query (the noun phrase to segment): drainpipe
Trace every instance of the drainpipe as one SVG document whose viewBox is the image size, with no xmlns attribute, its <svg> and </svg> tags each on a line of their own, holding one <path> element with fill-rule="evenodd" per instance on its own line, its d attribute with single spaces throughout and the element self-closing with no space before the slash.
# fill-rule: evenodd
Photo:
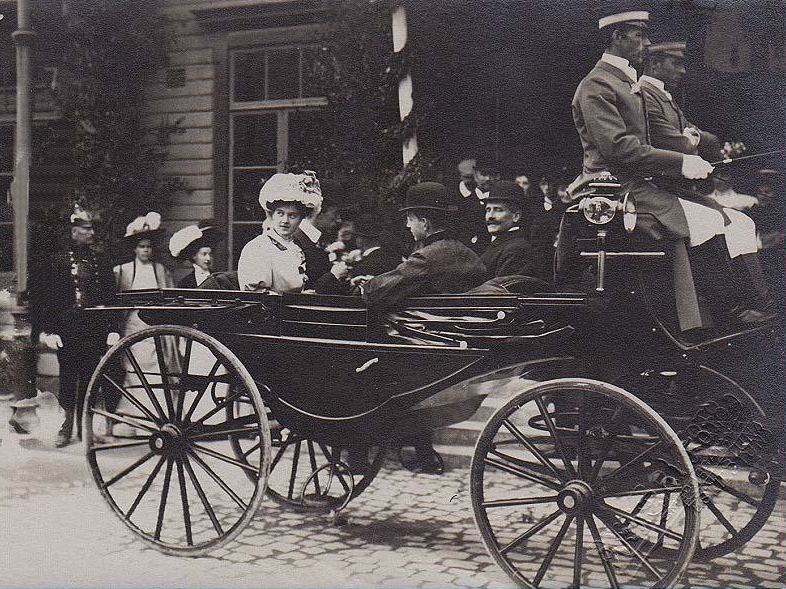
<svg viewBox="0 0 786 589">
<path fill-rule="evenodd" d="M 10 313 L 14 320 L 12 326 L 6 324 L 0 334 L 13 366 L 14 400 L 11 405 L 14 411 L 9 424 L 16 433 L 27 433 L 38 423 L 35 379 L 35 348 L 30 339 L 30 326 L 26 319 L 26 310 L 21 299 L 27 288 L 28 268 L 28 233 L 30 168 L 32 148 L 31 141 L 32 64 L 31 55 L 36 33 L 30 29 L 30 9 L 28 0 L 17 0 L 17 29 L 12 35 L 16 48 L 16 119 L 14 161 L 14 179 L 11 186 L 11 195 L 14 214 L 14 265 L 16 280 L 15 300 L 10 301 Z"/>
</svg>

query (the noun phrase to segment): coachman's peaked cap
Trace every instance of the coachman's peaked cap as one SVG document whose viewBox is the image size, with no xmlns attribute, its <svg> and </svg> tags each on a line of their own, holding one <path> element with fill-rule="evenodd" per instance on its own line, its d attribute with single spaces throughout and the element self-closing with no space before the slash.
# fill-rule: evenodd
<svg viewBox="0 0 786 589">
<path fill-rule="evenodd" d="M 405 206 L 398 210 L 405 211 L 417 209 L 436 210 L 447 212 L 454 212 L 459 208 L 450 202 L 447 190 L 442 184 L 435 182 L 424 182 L 411 186 L 406 193 Z"/>
</svg>

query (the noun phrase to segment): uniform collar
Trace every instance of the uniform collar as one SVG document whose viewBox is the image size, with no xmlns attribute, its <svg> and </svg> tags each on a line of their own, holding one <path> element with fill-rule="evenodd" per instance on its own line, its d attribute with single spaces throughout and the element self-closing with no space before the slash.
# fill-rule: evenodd
<svg viewBox="0 0 786 589">
<path fill-rule="evenodd" d="M 482 201 L 488 199 L 489 193 L 489 191 L 486 192 L 482 191 L 479 187 L 475 187 L 475 194 L 478 199 Z"/>
<path fill-rule="evenodd" d="M 617 56 L 604 52 L 600 60 L 622 71 L 631 81 L 634 85 L 638 80 L 638 75 L 635 69 L 631 67 L 628 59 Z"/>
<path fill-rule="evenodd" d="M 317 244 L 321 238 L 322 232 L 313 225 L 310 219 L 303 219 L 299 227 L 300 230 L 305 234 L 307 238 L 315 244 Z"/>
<path fill-rule="evenodd" d="M 491 237 L 491 241 L 493 242 L 497 240 L 499 238 L 505 238 L 503 237 L 508 236 L 512 233 L 520 230 L 520 226 L 514 226 L 504 233 L 499 235 L 495 235 Z"/>
<path fill-rule="evenodd" d="M 433 243 L 437 241 L 450 238 L 450 236 L 446 230 L 440 230 L 434 233 L 433 233 L 427 237 L 423 240 L 423 245 L 424 247 Z"/>
<path fill-rule="evenodd" d="M 459 191 L 463 198 L 464 197 L 469 197 L 472 193 L 473 192 L 469 189 L 464 181 L 459 182 Z"/>
<path fill-rule="evenodd" d="M 658 79 L 651 76 L 646 75 L 642 75 L 639 82 L 645 82 L 654 87 L 658 89 L 669 101 L 673 100 L 672 96 L 665 88 L 664 82 Z"/>
</svg>

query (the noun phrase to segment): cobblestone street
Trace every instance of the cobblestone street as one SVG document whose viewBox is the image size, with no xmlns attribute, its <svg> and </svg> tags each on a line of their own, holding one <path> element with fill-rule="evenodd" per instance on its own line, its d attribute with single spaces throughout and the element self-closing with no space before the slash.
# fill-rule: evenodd
<svg viewBox="0 0 786 589">
<path fill-rule="evenodd" d="M 54 407 L 40 408 L 41 426 L 38 436 L 18 436 L 4 431 L 0 453 L 0 521 L 2 525 L 3 560 L 0 586 L 119 587 L 279 587 L 284 586 L 399 587 L 510 587 L 514 585 L 485 552 L 473 521 L 467 485 L 469 471 L 456 468 L 439 477 L 411 474 L 389 459 L 373 483 L 347 510 L 348 525 L 333 527 L 328 516 L 296 513 L 267 500 L 252 523 L 237 539 L 207 558 L 169 557 L 141 544 L 109 510 L 88 475 L 80 444 L 55 451 L 50 440 L 59 415 Z M 707 563 L 692 563 L 682 584 L 692 587 L 783 587 L 786 558 L 786 505 L 782 497 L 767 525 L 739 551 Z"/>
</svg>

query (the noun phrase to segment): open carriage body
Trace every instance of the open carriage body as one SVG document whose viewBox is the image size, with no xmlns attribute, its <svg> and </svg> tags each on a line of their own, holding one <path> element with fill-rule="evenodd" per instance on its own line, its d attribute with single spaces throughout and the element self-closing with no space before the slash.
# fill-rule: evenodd
<svg viewBox="0 0 786 589">
<path fill-rule="evenodd" d="M 202 554 L 235 538 L 261 506 L 264 495 L 296 509 L 337 512 L 368 487 L 379 471 L 388 444 L 469 418 L 495 384 L 520 383 L 520 390 L 492 415 L 478 438 L 469 479 L 474 518 L 489 553 L 512 579 L 525 586 L 670 586 L 678 582 L 692 558 L 712 558 L 738 548 L 762 527 L 774 507 L 783 473 L 783 443 L 773 417 L 782 417 L 782 356 L 771 328 L 722 335 L 698 344 L 683 342 L 656 311 L 647 278 L 632 280 L 624 260 L 661 259 L 655 250 L 642 256 L 630 249 L 623 232 L 610 240 L 611 226 L 583 221 L 581 206 L 565 215 L 580 227 L 574 259 L 593 259 L 591 288 L 551 293 L 532 280 L 513 280 L 495 292 L 413 298 L 399 311 L 379 314 L 356 298 L 303 294 L 284 295 L 204 290 L 137 291 L 122 294 L 114 310 L 138 311 L 151 328 L 124 338 L 103 358 L 90 384 L 84 419 L 86 452 L 93 476 L 111 508 L 136 534 L 159 549 L 173 554 Z M 135 437 L 107 442 L 95 438 L 101 418 L 137 426 Z M 155 353 L 158 366 L 148 370 L 135 359 L 134 349 L 145 342 Z M 347 452 L 359 450 L 369 461 L 359 471 L 347 464 Z M 131 410 L 112 409 L 111 395 L 125 399 Z"/>
</svg>

